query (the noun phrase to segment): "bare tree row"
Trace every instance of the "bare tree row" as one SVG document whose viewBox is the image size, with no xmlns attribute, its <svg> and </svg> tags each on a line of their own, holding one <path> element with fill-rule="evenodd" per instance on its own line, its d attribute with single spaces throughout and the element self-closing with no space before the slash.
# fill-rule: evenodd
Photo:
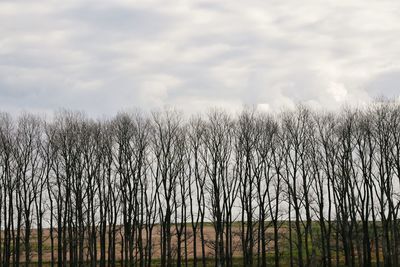
<svg viewBox="0 0 400 267">
<path fill-rule="evenodd" d="M 50 122 L 31 114 L 25 114 L 14 120 L 6 113 L 0 114 L 0 261 L 3 266 L 26 266 L 35 261 L 40 267 L 47 263 L 53 266 L 151 266 L 157 263 L 163 266 L 231 266 L 239 261 L 244 266 L 339 266 L 399 266 L 400 244 L 399 214 L 400 198 L 400 106 L 397 102 L 373 103 L 363 110 L 345 109 L 337 113 L 316 112 L 302 106 L 273 116 L 247 108 L 235 117 L 216 109 L 206 115 L 185 119 L 175 111 L 156 112 L 150 115 L 121 113 L 111 120 L 94 121 L 76 112 L 61 111 Z"/>
</svg>

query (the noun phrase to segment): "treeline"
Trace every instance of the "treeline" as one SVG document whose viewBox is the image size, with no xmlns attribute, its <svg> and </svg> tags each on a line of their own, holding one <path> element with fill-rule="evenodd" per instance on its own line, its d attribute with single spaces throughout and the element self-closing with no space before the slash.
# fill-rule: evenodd
<svg viewBox="0 0 400 267">
<path fill-rule="evenodd" d="M 51 255 L 49 260 L 52 266 L 82 266 L 88 263 L 92 266 L 152 266 L 156 259 L 163 266 L 206 266 L 211 260 L 215 266 L 232 266 L 238 254 L 243 266 L 280 266 L 284 262 L 292 266 L 399 266 L 400 245 L 399 220 L 400 188 L 400 104 L 391 102 L 373 104 L 363 109 L 344 109 L 338 113 L 314 112 L 303 106 L 274 115 L 246 109 L 234 117 L 219 109 L 186 120 L 176 111 L 155 112 L 149 115 L 121 113 L 109 120 L 92 120 L 79 113 L 66 111 L 60 112 L 50 121 L 31 114 L 25 114 L 16 119 L 5 113 L 0 114 L 0 260 L 4 266 L 28 266 L 33 260 L 41 267 L 44 263 L 44 241 L 49 239 Z M 213 238 L 205 236 L 206 227 L 212 227 Z"/>
</svg>

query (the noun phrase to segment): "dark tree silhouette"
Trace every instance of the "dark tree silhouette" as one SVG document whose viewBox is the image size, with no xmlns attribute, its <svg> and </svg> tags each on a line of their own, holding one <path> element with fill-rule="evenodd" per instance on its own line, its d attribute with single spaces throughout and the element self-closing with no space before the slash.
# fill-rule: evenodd
<svg viewBox="0 0 400 267">
<path fill-rule="evenodd" d="M 91 120 L 81 113 L 61 110 L 50 121 L 28 113 L 15 118 L 0 112 L 0 261 L 2 266 L 44 266 L 47 261 L 53 266 L 133 266 L 148 267 L 159 264 L 163 266 L 247 266 L 395 266 L 399 265 L 400 241 L 399 225 L 400 191 L 400 108 L 399 102 L 381 101 L 362 109 L 345 108 L 335 113 L 315 111 L 300 105 L 295 109 L 274 115 L 247 108 L 236 116 L 220 110 L 212 110 L 205 116 L 196 115 L 187 120 L 184 115 L 172 110 L 156 112 L 149 116 L 143 113 L 121 113 L 111 119 Z"/>
</svg>

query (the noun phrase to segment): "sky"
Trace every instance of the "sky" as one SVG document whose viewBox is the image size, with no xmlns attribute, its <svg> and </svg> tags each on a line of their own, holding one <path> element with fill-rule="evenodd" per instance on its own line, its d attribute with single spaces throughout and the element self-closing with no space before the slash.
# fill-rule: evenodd
<svg viewBox="0 0 400 267">
<path fill-rule="evenodd" d="M 364 105 L 379 97 L 400 98 L 400 1 L 369 1 L 363 0 L 331 1 L 319 0 L 291 1 L 255 0 L 239 1 L 223 0 L 213 1 L 93 0 L 45 1 L 0 0 L 0 110 L 15 113 L 25 111 L 47 113 L 63 108 L 83 111 L 94 116 L 110 115 L 122 110 L 141 109 L 147 111 L 171 106 L 187 114 L 197 113 L 216 107 L 236 112 L 245 106 L 253 106 L 260 110 L 271 111 L 293 107 L 300 102 L 312 107 L 333 110 L 345 105 Z"/>
</svg>

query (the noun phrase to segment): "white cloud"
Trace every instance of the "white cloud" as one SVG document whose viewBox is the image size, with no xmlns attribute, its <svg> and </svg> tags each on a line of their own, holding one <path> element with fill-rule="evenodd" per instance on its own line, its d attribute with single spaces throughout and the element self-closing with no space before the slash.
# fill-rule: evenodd
<svg viewBox="0 0 400 267">
<path fill-rule="evenodd" d="M 263 112 L 269 112 L 270 110 L 270 105 L 267 103 L 261 103 L 257 105 L 257 110 L 259 110 Z"/>
<path fill-rule="evenodd" d="M 333 98 L 336 102 L 341 102 L 345 100 L 347 95 L 347 91 L 344 85 L 340 83 L 338 83 L 332 82 L 327 89 L 328 92 Z"/>
<path fill-rule="evenodd" d="M 400 8 L 399 1 L 308 1 L 299 5 L 297 1 L 211 1 L 145 0 L 133 1 L 77 0 L 64 2 L 45 0 L 33 3 L 29 1 L 1 1 L 0 7 L 0 104 L 8 110 L 51 110 L 63 107 L 86 110 L 90 114 L 114 113 L 123 108 L 134 107 L 150 109 L 166 105 L 175 106 L 188 113 L 202 111 L 214 105 L 233 110 L 239 109 L 244 105 L 254 105 L 262 109 L 277 110 L 283 106 L 292 107 L 299 101 L 315 107 L 336 108 L 345 103 L 367 102 L 381 94 L 396 98 L 393 92 L 400 87 L 400 79 L 396 74 L 400 66 L 400 19 L 396 11 Z"/>
</svg>

